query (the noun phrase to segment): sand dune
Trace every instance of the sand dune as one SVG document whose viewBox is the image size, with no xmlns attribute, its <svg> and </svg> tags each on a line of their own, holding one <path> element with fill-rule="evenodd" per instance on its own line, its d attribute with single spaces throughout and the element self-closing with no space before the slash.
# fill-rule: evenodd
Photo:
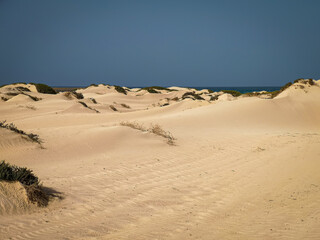
<svg viewBox="0 0 320 240">
<path fill-rule="evenodd" d="M 43 185 L 62 193 L 65 199 L 53 201 L 47 208 L 38 208 L 30 204 L 16 183 L 0 183 L 0 239 L 320 239 L 319 209 L 320 199 L 320 176 L 318 172 L 320 165 L 320 80 L 311 84 L 300 82 L 294 84 L 272 99 L 265 99 L 258 97 L 233 97 L 227 94 L 173 87 L 176 91 L 159 90 L 162 93 L 150 93 L 145 90 L 127 89 L 127 95 L 117 92 L 113 86 L 99 85 L 76 91 L 83 94 L 84 99 L 66 98 L 62 93 L 55 95 L 42 94 L 33 89 L 32 94 L 42 99 L 32 102 L 33 110 L 22 106 L 27 104 L 14 101 L 15 96 L 9 100 L 0 102 L 0 120 L 7 120 L 26 132 L 38 134 L 43 141 L 43 148 L 6 129 L 0 129 L 0 144 L 1 160 L 33 169 L 42 181 Z M 137 122 L 147 127 L 153 124 L 160 124 L 165 131 L 170 131 L 176 139 L 176 146 L 168 145 L 164 138 L 151 133 L 119 125 L 123 121 Z M 206 100 L 182 99 L 183 94 L 192 91 Z M 13 85 L 0 88 L 1 97 L 13 89 Z M 101 113 L 95 112 L 81 105 L 80 100 Z M 209 100 L 216 95 L 221 95 L 217 100 Z M 114 106 L 118 111 L 111 110 L 110 105 Z"/>
</svg>

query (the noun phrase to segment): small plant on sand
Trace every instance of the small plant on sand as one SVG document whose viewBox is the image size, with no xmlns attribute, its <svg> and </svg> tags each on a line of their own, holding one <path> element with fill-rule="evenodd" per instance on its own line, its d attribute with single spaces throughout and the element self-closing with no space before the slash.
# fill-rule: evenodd
<svg viewBox="0 0 320 240">
<path fill-rule="evenodd" d="M 122 103 L 121 105 L 122 107 L 130 109 L 131 107 L 129 105 Z"/>
<path fill-rule="evenodd" d="M 84 99 L 84 97 L 82 93 L 79 93 L 75 91 L 72 91 L 72 92 L 77 99 Z"/>
<path fill-rule="evenodd" d="M 116 108 L 112 105 L 109 106 L 111 110 L 112 109 L 114 111 L 118 111 L 117 108 Z"/>
<path fill-rule="evenodd" d="M 222 90 L 222 92 L 230 94 L 234 97 L 237 97 L 241 95 L 243 93 L 238 92 L 240 91 L 230 90 Z"/>
<path fill-rule="evenodd" d="M 28 198 L 31 202 L 36 204 L 39 206 L 43 207 L 48 205 L 49 197 L 44 191 L 41 185 L 40 185 L 38 177 L 33 174 L 32 170 L 22 167 L 18 167 L 5 162 L 6 161 L 1 161 L 0 164 L 0 181 L 5 181 L 12 182 L 17 181 L 21 183 L 26 190 Z"/>
<path fill-rule="evenodd" d="M 125 126 L 135 129 L 142 131 L 147 131 L 147 130 L 143 125 L 136 122 L 133 122 L 124 121 L 120 122 L 121 127 L 122 126 Z"/>
<path fill-rule="evenodd" d="M 204 100 L 204 98 L 203 98 L 198 94 L 197 94 L 194 92 L 187 92 L 183 94 L 182 99 L 191 98 L 198 100 Z"/>
<path fill-rule="evenodd" d="M 89 106 L 85 103 L 83 101 L 79 101 L 80 104 L 86 108 L 90 109 L 91 110 L 96 112 L 97 113 L 101 113 L 99 111 Z"/>
<path fill-rule="evenodd" d="M 126 95 L 127 95 L 127 93 L 126 89 L 125 89 L 122 87 L 116 85 L 114 86 L 116 91 L 120 93 L 122 93 Z"/>
<path fill-rule="evenodd" d="M 78 93 L 75 91 L 71 91 L 73 92 L 66 92 L 62 94 L 67 98 L 71 100 L 73 97 L 77 99 L 83 99 L 84 97 L 82 93 Z"/>
<path fill-rule="evenodd" d="M 219 96 L 220 95 L 214 95 L 216 96 L 211 96 L 210 99 L 210 101 L 214 101 L 218 100 Z"/>
<path fill-rule="evenodd" d="M 97 104 L 97 102 L 94 98 L 90 98 L 91 101 L 95 104 Z"/>
<path fill-rule="evenodd" d="M 146 90 L 151 93 L 159 93 L 161 92 L 155 90 L 159 90 L 172 91 L 178 91 L 174 89 L 165 88 L 165 87 L 156 86 L 152 86 L 150 87 L 146 87 L 139 90 L 139 91 L 142 90 Z"/>
<path fill-rule="evenodd" d="M 6 120 L 0 122 L 0 127 L 3 128 L 4 128 L 17 133 L 21 135 L 25 136 L 32 141 L 38 143 L 42 148 L 41 142 L 42 144 L 42 140 L 39 137 L 39 135 L 31 133 L 28 134 L 22 130 L 18 129 L 13 123 L 8 124 L 7 125 Z"/>
<path fill-rule="evenodd" d="M 7 101 L 9 99 L 2 96 L 1 98 L 3 101 Z"/>
<path fill-rule="evenodd" d="M 138 130 L 145 132 L 147 131 L 148 132 L 165 138 L 166 140 L 167 138 L 167 143 L 170 145 L 175 145 L 175 140 L 176 140 L 170 132 L 163 130 L 161 126 L 158 124 L 153 125 L 153 124 L 147 129 L 141 124 L 140 124 L 136 122 L 130 122 L 126 121 L 128 122 L 121 122 L 120 124 L 121 126 L 125 126 Z"/>
</svg>

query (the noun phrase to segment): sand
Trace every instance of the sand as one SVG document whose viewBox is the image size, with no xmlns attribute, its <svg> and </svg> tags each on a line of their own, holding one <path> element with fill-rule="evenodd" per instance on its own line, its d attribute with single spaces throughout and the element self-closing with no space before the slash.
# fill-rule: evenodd
<svg viewBox="0 0 320 240">
<path fill-rule="evenodd" d="M 320 80 L 311 85 L 297 82 L 273 99 L 254 97 L 234 97 L 219 92 L 220 98 L 214 102 L 207 99 L 218 94 L 202 91 L 205 100 L 181 99 L 182 94 L 191 90 L 174 86 L 175 92 L 162 90 L 158 95 L 136 89 L 125 95 L 116 91 L 113 87 L 101 85 L 77 91 L 84 95 L 84 99 L 68 99 L 61 93 L 55 95 L 41 94 L 32 89 L 30 95 L 43 98 L 39 101 L 23 101 L 24 96 L 7 96 L 8 88 L 0 88 L 0 95 L 11 98 L 6 101 L 0 101 L 0 120 L 7 120 L 26 132 L 38 134 L 43 141 L 43 148 L 6 129 L 0 128 L 0 147 L 1 159 L 13 164 L 30 168 L 39 176 L 43 185 L 58 192 L 64 199 L 54 199 L 47 208 L 37 208 L 26 202 L 25 196 L 18 184 L 2 186 L 9 194 L 0 194 L 0 239 L 207 239 L 320 239 Z M 176 138 L 174 145 L 169 145 L 166 138 L 151 133 L 119 125 L 124 121 L 141 123 L 147 128 L 153 124 L 159 124 Z M 79 101 L 83 102 L 100 113 L 83 106 Z M 93 103 L 90 98 L 94 98 L 98 104 Z M 117 111 L 110 109 L 111 104 Z M 125 103 L 129 108 L 120 105 Z"/>
</svg>

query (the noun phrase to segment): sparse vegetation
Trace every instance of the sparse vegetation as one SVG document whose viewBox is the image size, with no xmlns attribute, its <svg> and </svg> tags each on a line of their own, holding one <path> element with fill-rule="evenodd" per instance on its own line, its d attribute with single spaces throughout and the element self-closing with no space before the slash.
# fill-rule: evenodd
<svg viewBox="0 0 320 240">
<path fill-rule="evenodd" d="M 43 99 L 41 98 L 39 98 L 28 94 L 23 92 L 20 93 L 24 95 L 25 95 L 32 99 L 34 101 L 39 101 Z"/>
<path fill-rule="evenodd" d="M 119 111 L 112 105 L 109 106 L 110 108 L 111 109 L 114 111 Z"/>
<path fill-rule="evenodd" d="M 7 124 L 5 119 L 4 121 L 0 122 L 0 127 L 3 128 L 4 128 L 17 133 L 21 135 L 25 136 L 32 141 L 38 143 L 42 148 L 41 142 L 42 144 L 42 140 L 39 137 L 39 135 L 31 133 L 28 134 L 22 130 L 18 129 L 13 123 Z"/>
<path fill-rule="evenodd" d="M 74 96 L 78 99 L 84 99 L 84 97 L 82 93 L 79 93 L 75 91 L 74 91 L 71 93 L 75 95 Z"/>
<path fill-rule="evenodd" d="M 198 94 L 197 94 L 194 92 L 187 92 L 183 94 L 182 99 L 191 98 L 193 98 L 197 100 L 204 100 L 204 98 L 203 98 Z"/>
<path fill-rule="evenodd" d="M 239 96 L 243 94 L 238 91 L 232 90 L 222 90 L 222 92 L 230 94 L 234 97 L 238 97 Z"/>
<path fill-rule="evenodd" d="M 151 90 L 151 93 L 159 93 L 159 92 L 155 90 L 159 90 L 174 91 L 178 91 L 176 90 L 167 88 L 158 86 L 153 86 L 149 87 L 146 87 L 139 90 L 147 90 L 149 93 Z M 152 92 L 153 91 L 155 92 Z"/>
<path fill-rule="evenodd" d="M 127 95 L 127 92 L 123 87 L 117 86 L 116 85 L 114 86 L 116 91 L 120 93 L 122 93 L 126 95 Z"/>
<path fill-rule="evenodd" d="M 288 83 L 284 85 L 284 86 L 280 88 L 280 92 L 282 92 L 291 86 L 292 84 L 293 83 L 289 82 Z"/>
<path fill-rule="evenodd" d="M 73 92 L 67 92 L 63 93 L 64 96 L 71 100 L 73 97 L 77 99 L 84 99 L 84 97 L 82 93 L 78 93 L 75 91 L 71 91 Z"/>
<path fill-rule="evenodd" d="M 1 98 L 3 101 L 7 101 L 9 99 L 7 98 L 2 96 Z"/>
<path fill-rule="evenodd" d="M 121 106 L 125 108 L 130 109 L 131 107 L 129 105 L 122 103 Z"/>
<path fill-rule="evenodd" d="M 129 121 L 125 122 L 124 121 L 120 123 L 120 125 L 129 127 L 135 129 L 142 131 L 147 131 L 147 130 L 143 125 L 136 122 L 127 122 Z"/>
<path fill-rule="evenodd" d="M 97 104 L 97 102 L 94 98 L 90 98 L 91 101 L 95 104 Z"/>
<path fill-rule="evenodd" d="M 211 96 L 210 101 L 213 101 L 218 100 L 219 96 L 220 95 L 215 95 L 217 96 Z"/>
<path fill-rule="evenodd" d="M 161 92 L 154 90 L 156 89 L 150 88 L 146 88 L 144 89 L 150 93 L 154 93 L 158 94 Z"/>
<path fill-rule="evenodd" d="M 31 83 L 29 84 L 33 84 L 36 88 L 39 93 L 50 94 L 56 94 L 56 91 L 51 87 L 45 84 Z"/>
<path fill-rule="evenodd" d="M 174 101 L 179 101 L 179 98 L 177 97 L 175 97 L 170 100 Z"/>
<path fill-rule="evenodd" d="M 84 107 L 96 112 L 97 113 L 101 113 L 99 111 L 89 106 L 84 102 L 82 101 L 78 101 L 80 104 L 84 106 Z"/>
<path fill-rule="evenodd" d="M 21 87 L 16 87 L 15 89 L 20 91 L 31 92 L 28 88 L 24 87 L 23 87 L 19 86 Z"/>
<path fill-rule="evenodd" d="M 150 128 L 146 129 L 143 125 L 136 122 L 121 122 L 120 125 L 129 127 L 142 131 L 146 131 L 162 137 L 166 139 L 168 144 L 171 145 L 175 145 L 175 140 L 176 140 L 170 132 L 168 131 L 163 130 L 161 126 L 158 124 L 153 125 L 153 123 Z"/>
<path fill-rule="evenodd" d="M 6 161 L 1 161 L 0 164 L 0 180 L 3 181 L 7 181 L 12 182 L 17 181 L 21 183 L 26 190 L 28 198 L 31 202 L 37 204 L 37 205 L 42 207 L 47 206 L 49 201 L 49 197 L 44 191 L 41 185 L 40 185 L 38 177 L 34 175 L 32 170 L 22 167 L 18 167 L 5 162 Z"/>
</svg>

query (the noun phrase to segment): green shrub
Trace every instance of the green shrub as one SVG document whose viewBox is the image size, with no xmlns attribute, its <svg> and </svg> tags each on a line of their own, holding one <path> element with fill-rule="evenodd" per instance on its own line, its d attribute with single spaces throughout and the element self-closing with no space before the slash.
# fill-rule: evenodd
<svg viewBox="0 0 320 240">
<path fill-rule="evenodd" d="M 31 83 L 29 84 L 33 84 L 36 88 L 39 93 L 50 94 L 56 94 L 56 92 L 53 88 L 49 86 L 44 84 Z"/>
<path fill-rule="evenodd" d="M 83 99 L 84 97 L 82 93 L 79 93 L 75 91 L 72 91 L 72 92 L 77 99 Z"/>
<path fill-rule="evenodd" d="M 26 190 L 26 191 L 28 198 L 31 202 L 36 204 L 41 207 L 47 206 L 49 201 L 49 197 L 45 192 L 39 182 L 39 180 L 37 176 L 33 174 L 33 171 L 24 167 L 20 167 L 4 162 L 6 161 L 1 161 L 0 164 L 0 180 L 5 181 L 12 182 L 17 181 L 21 183 Z"/>
<path fill-rule="evenodd" d="M 140 89 L 143 90 L 147 90 L 148 92 L 153 93 L 159 93 L 159 92 L 155 90 L 159 90 L 174 91 L 178 91 L 176 90 L 167 88 L 158 86 L 150 86 L 152 87 L 147 87 Z M 150 92 L 151 91 L 156 91 L 154 92 Z"/>
<path fill-rule="evenodd" d="M 192 97 L 197 100 L 203 100 L 205 99 L 200 96 L 200 95 L 193 92 L 187 92 L 183 94 L 182 99 L 190 98 Z"/>
<path fill-rule="evenodd" d="M 122 93 L 126 95 L 127 95 L 127 92 L 123 87 L 117 86 L 116 85 L 114 86 L 116 91 L 120 93 Z"/>
<path fill-rule="evenodd" d="M 9 181 L 19 181 L 20 183 L 24 185 L 28 185 L 39 184 L 39 182 L 38 177 L 35 176 L 30 169 L 19 167 L 12 165 L 9 164 L 4 161 L 0 161 L 0 180 Z"/>
<path fill-rule="evenodd" d="M 230 94 L 234 97 L 238 97 L 239 96 L 243 94 L 238 91 L 232 90 L 222 90 L 222 92 Z"/>
<path fill-rule="evenodd" d="M 149 88 L 144 89 L 150 93 L 156 93 L 157 94 L 161 92 L 154 90 L 156 89 L 150 88 Z"/>
</svg>

